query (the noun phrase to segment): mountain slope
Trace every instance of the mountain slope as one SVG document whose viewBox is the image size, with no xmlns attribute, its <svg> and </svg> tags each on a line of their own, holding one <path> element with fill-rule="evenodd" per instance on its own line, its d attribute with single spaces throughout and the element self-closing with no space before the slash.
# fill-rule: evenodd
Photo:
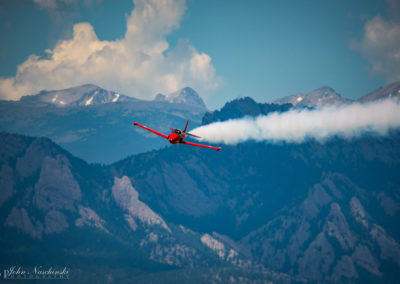
<svg viewBox="0 0 400 284">
<path fill-rule="evenodd" d="M 262 143 L 245 143 L 234 146 L 225 146 L 221 152 L 185 147 L 181 145 L 130 157 L 108 167 L 93 166 L 73 157 L 47 139 L 24 137 L 2 133 L 1 138 L 1 164 L 2 204 L 1 209 L 2 251 L 6 261 L 21 261 L 13 251 L 22 245 L 26 247 L 25 259 L 45 259 L 43 245 L 50 246 L 54 260 L 70 259 L 74 263 L 81 263 L 74 255 L 106 263 L 109 259 L 123 263 L 126 268 L 164 270 L 168 268 L 157 265 L 162 263 L 179 267 L 214 267 L 220 269 L 228 263 L 235 264 L 234 272 L 252 277 L 261 269 L 271 279 L 361 282 L 371 279 L 378 282 L 391 282 L 398 277 L 400 229 L 396 226 L 400 211 L 399 173 L 400 165 L 400 133 L 394 133 L 384 138 L 369 136 L 353 140 L 331 140 L 324 145 L 313 141 L 302 144 L 273 145 Z M 123 258 L 131 251 L 135 251 L 134 258 Z M 284 274 L 279 278 L 268 269 Z M 116 252 L 117 259 L 109 253 Z M 105 248 L 97 247 L 105 243 Z M 90 240 L 100 239 L 99 243 Z"/>
<path fill-rule="evenodd" d="M 397 81 L 387 86 L 379 88 L 370 93 L 367 94 L 363 96 L 358 100 L 363 103 L 364 103 L 373 101 L 388 98 L 400 98 L 400 81 Z"/>
<path fill-rule="evenodd" d="M 46 138 L 36 138 L 0 133 L 0 160 L 1 164 L 0 181 L 1 186 L 0 229 L 0 248 L 2 257 L 0 263 L 5 268 L 13 262 L 28 268 L 39 264 L 47 266 L 58 267 L 68 266 L 71 271 L 70 279 L 84 283 L 88 281 L 105 282 L 112 277 L 115 281 L 127 283 L 147 282 L 153 279 L 158 282 L 168 282 L 177 277 L 173 272 L 178 270 L 185 275 L 179 278 L 195 282 L 201 279 L 221 279 L 226 282 L 230 277 L 239 277 L 253 279 L 266 279 L 288 283 L 291 278 L 284 275 L 278 275 L 266 269 L 256 269 L 240 265 L 242 257 L 229 243 L 224 244 L 213 236 L 196 232 L 176 223 L 169 222 L 141 200 L 141 196 L 127 176 L 112 175 L 108 168 L 92 165 L 74 157 Z M 201 269 L 208 271 L 207 275 L 198 274 Z M 224 269 L 232 272 L 223 274 Z"/>
<path fill-rule="evenodd" d="M 397 272 L 400 262 L 400 248 L 398 240 L 398 232 L 394 233 L 391 227 L 384 229 L 378 224 L 376 216 L 376 205 L 373 201 L 378 193 L 371 193 L 358 187 L 342 174 L 334 174 L 330 173 L 325 175 L 321 182 L 310 188 L 307 197 L 299 204 L 289 209 L 283 210 L 274 219 L 241 240 L 241 244 L 249 248 L 253 256 L 266 266 L 280 271 L 290 269 L 291 274 L 298 275 L 313 281 L 334 282 L 352 281 L 356 280 L 360 282 L 391 282 L 398 277 Z"/>
<path fill-rule="evenodd" d="M 374 279 L 378 282 L 390 282 L 398 277 L 400 232 L 396 225 L 400 212 L 399 172 L 400 168 L 400 132 L 384 138 L 369 136 L 351 140 L 333 139 L 324 144 L 311 141 L 301 144 L 274 145 L 263 143 L 243 143 L 236 146 L 224 146 L 223 151 L 215 153 L 201 149 L 189 149 L 179 146 L 132 157 L 112 165 L 112 172 L 130 177 L 144 201 L 167 219 L 197 231 L 216 232 L 232 238 L 243 255 L 249 255 L 254 262 L 277 271 L 314 281 L 353 281 L 362 282 L 367 279 Z"/>
</svg>

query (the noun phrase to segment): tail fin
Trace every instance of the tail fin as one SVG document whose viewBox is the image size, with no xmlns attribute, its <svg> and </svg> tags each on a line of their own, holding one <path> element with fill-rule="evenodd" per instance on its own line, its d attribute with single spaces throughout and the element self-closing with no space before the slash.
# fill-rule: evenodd
<svg viewBox="0 0 400 284">
<path fill-rule="evenodd" d="M 188 119 L 185 126 L 185 127 L 183 131 L 185 133 L 187 129 L 189 121 Z"/>
</svg>

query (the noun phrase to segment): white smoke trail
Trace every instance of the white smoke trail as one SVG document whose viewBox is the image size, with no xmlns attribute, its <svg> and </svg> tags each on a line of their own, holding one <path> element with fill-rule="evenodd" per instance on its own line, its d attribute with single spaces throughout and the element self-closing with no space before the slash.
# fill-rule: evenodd
<svg viewBox="0 0 400 284">
<path fill-rule="evenodd" d="M 346 138 L 357 137 L 365 133 L 374 133 L 378 135 L 383 135 L 387 134 L 389 130 L 400 128 L 400 102 L 390 99 L 365 104 L 355 103 L 339 107 L 330 107 L 319 109 L 309 110 L 305 109 L 301 110 L 292 110 L 282 113 L 273 113 L 266 116 L 259 116 L 255 118 L 246 117 L 246 118 L 214 123 L 196 128 L 190 132 L 202 137 L 202 140 L 215 143 L 236 144 L 248 140 L 277 142 L 281 141 L 301 143 L 310 137 L 322 142 L 334 136 L 338 136 Z"/>
</svg>

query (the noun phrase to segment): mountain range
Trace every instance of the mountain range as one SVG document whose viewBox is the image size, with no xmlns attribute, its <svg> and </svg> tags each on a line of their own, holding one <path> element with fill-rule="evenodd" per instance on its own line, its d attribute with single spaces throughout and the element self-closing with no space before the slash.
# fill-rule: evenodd
<svg viewBox="0 0 400 284">
<path fill-rule="evenodd" d="M 50 91 L 43 91 L 36 95 L 24 96 L 18 101 L 0 101 L 0 130 L 27 135 L 49 137 L 73 154 L 90 162 L 105 163 L 111 163 L 132 154 L 145 152 L 154 149 L 158 149 L 165 146 L 165 142 L 154 136 L 132 126 L 132 121 L 139 121 L 145 125 L 148 124 L 162 132 L 168 132 L 170 127 L 183 128 L 188 118 L 191 128 L 198 126 L 206 110 L 205 104 L 197 93 L 192 89 L 187 87 L 172 94 L 167 99 L 161 100 L 157 98 L 151 101 L 141 100 L 106 90 L 94 85 L 84 85 L 64 90 Z"/>
<path fill-rule="evenodd" d="M 352 100 L 346 99 L 344 98 L 333 89 L 325 86 L 318 89 L 312 91 L 306 94 L 297 94 L 277 99 L 272 103 L 281 104 L 289 103 L 296 107 L 321 107 L 326 106 L 347 104 L 352 102 Z"/>
<path fill-rule="evenodd" d="M 79 106 L 84 106 L 99 105 L 114 102 L 138 101 L 137 99 L 119 94 L 114 92 L 105 90 L 93 84 L 84 85 L 67 89 L 50 91 L 43 90 L 39 94 L 23 96 L 20 100 L 21 104 L 36 106 L 37 107 L 51 105 L 58 107 Z"/>
<path fill-rule="evenodd" d="M 127 175 L 113 175 L 117 169 L 88 163 L 73 156 L 46 138 L 36 138 L 4 133 L 0 134 L 0 151 L 1 163 L 0 182 L 2 191 L 0 203 L 1 235 L 0 242 L 2 258 L 1 263 L 4 268 L 8 265 L 16 263 L 31 267 L 37 265 L 68 266 L 71 270 L 71 278 L 83 283 L 96 279 L 96 283 L 109 282 L 109 275 L 114 282 L 147 282 L 153 278 L 160 280 L 166 277 L 171 281 L 177 277 L 176 272 L 183 273 L 180 277 L 194 283 L 198 280 L 205 282 L 218 276 L 226 280 L 230 277 L 256 278 L 287 282 L 292 279 L 289 275 L 278 274 L 265 268 L 256 269 L 250 266 L 248 260 L 239 253 L 234 242 L 225 237 L 212 232 L 208 233 L 195 231 L 179 223 L 172 222 L 155 211 L 144 201 L 142 194 Z M 208 274 L 200 273 L 202 268 Z"/>
<path fill-rule="evenodd" d="M 0 131 L 27 135 L 48 137 L 73 154 L 84 159 L 89 162 L 108 164 L 122 159 L 131 154 L 137 154 L 152 150 L 159 149 L 165 146 L 165 141 L 141 129 L 130 127 L 133 121 L 138 121 L 159 131 L 168 133 L 170 128 L 183 128 L 187 119 L 191 120 L 188 128 L 192 129 L 200 125 L 245 116 L 267 115 L 272 112 L 283 112 L 292 107 L 299 108 L 308 108 L 352 103 L 352 100 L 343 98 L 330 87 L 322 87 L 303 95 L 299 94 L 275 100 L 271 103 L 258 103 L 248 97 L 237 99 L 227 103 L 221 110 L 209 111 L 204 102 L 196 91 L 189 86 L 167 95 L 159 94 L 155 96 L 154 100 L 143 100 L 106 90 L 92 84 L 88 84 L 80 86 L 62 90 L 49 91 L 43 90 L 39 94 L 24 96 L 18 101 L 0 101 Z M 400 97 L 400 82 L 396 82 L 362 97 L 358 101 L 364 103 L 386 97 Z"/>
<path fill-rule="evenodd" d="M 377 89 L 372 92 L 365 95 L 360 98 L 359 101 L 363 103 L 377 100 L 387 98 L 399 98 L 400 96 L 400 82 L 398 81 L 383 87 L 381 87 Z"/>
<path fill-rule="evenodd" d="M 292 95 L 277 99 L 272 101 L 272 103 L 277 104 L 285 104 L 289 103 L 296 107 L 315 107 L 334 106 L 338 106 L 352 103 L 355 100 L 344 98 L 332 88 L 325 86 L 305 94 L 298 94 Z M 366 103 L 377 100 L 387 98 L 391 98 L 400 97 L 400 80 L 387 86 L 378 88 L 378 89 L 361 97 L 355 101 L 362 103 Z"/>
<path fill-rule="evenodd" d="M 286 143 L 276 144 L 247 142 L 232 146 L 224 145 L 222 152 L 179 146 L 172 146 L 129 156 L 108 165 L 91 164 L 71 154 L 47 138 L 40 138 L 0 132 L 0 197 L 1 263 L 4 268 L 14 264 L 32 267 L 38 263 L 70 267 L 72 281 L 104 283 L 114 282 L 137 283 L 211 283 L 302 283 L 306 282 L 329 283 L 396 283 L 400 276 L 400 230 L 398 224 L 400 211 L 400 131 L 393 131 L 383 138 L 370 134 L 351 139 L 334 138 L 322 143 L 312 140 L 299 144 Z M 69 119 L 88 110 L 88 115 L 123 116 L 122 110 L 135 115 L 143 111 L 142 119 L 165 110 L 152 108 L 158 105 L 185 110 L 186 104 L 169 101 L 177 95 L 160 97 L 151 103 L 128 98 L 123 103 L 113 102 L 117 94 L 105 91 L 101 96 L 112 102 L 92 98 L 93 105 L 79 104 L 93 97 L 97 89 L 88 84 L 82 87 L 90 96 L 69 101 L 59 95 L 65 105 L 51 101 L 56 95 L 35 95 L 25 110 L 39 109 Z M 248 97 L 229 102 L 220 110 L 207 113 L 201 105 L 203 124 L 234 118 L 287 111 L 292 104 L 260 104 Z M 184 89 L 185 97 L 191 97 L 192 91 Z M 141 109 L 129 109 L 142 102 Z M 1 102 L 22 106 L 21 102 Z M 378 94 L 366 101 L 384 96 Z M 149 123 L 157 120 L 150 116 Z"/>
</svg>

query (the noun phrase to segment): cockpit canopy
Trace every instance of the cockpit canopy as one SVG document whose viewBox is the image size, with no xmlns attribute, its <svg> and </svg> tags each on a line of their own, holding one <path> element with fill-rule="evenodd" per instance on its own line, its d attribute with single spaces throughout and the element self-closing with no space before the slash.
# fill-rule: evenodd
<svg viewBox="0 0 400 284">
<path fill-rule="evenodd" d="M 178 134 L 179 136 L 181 133 L 182 132 L 178 129 L 174 129 L 174 133 Z"/>
</svg>

